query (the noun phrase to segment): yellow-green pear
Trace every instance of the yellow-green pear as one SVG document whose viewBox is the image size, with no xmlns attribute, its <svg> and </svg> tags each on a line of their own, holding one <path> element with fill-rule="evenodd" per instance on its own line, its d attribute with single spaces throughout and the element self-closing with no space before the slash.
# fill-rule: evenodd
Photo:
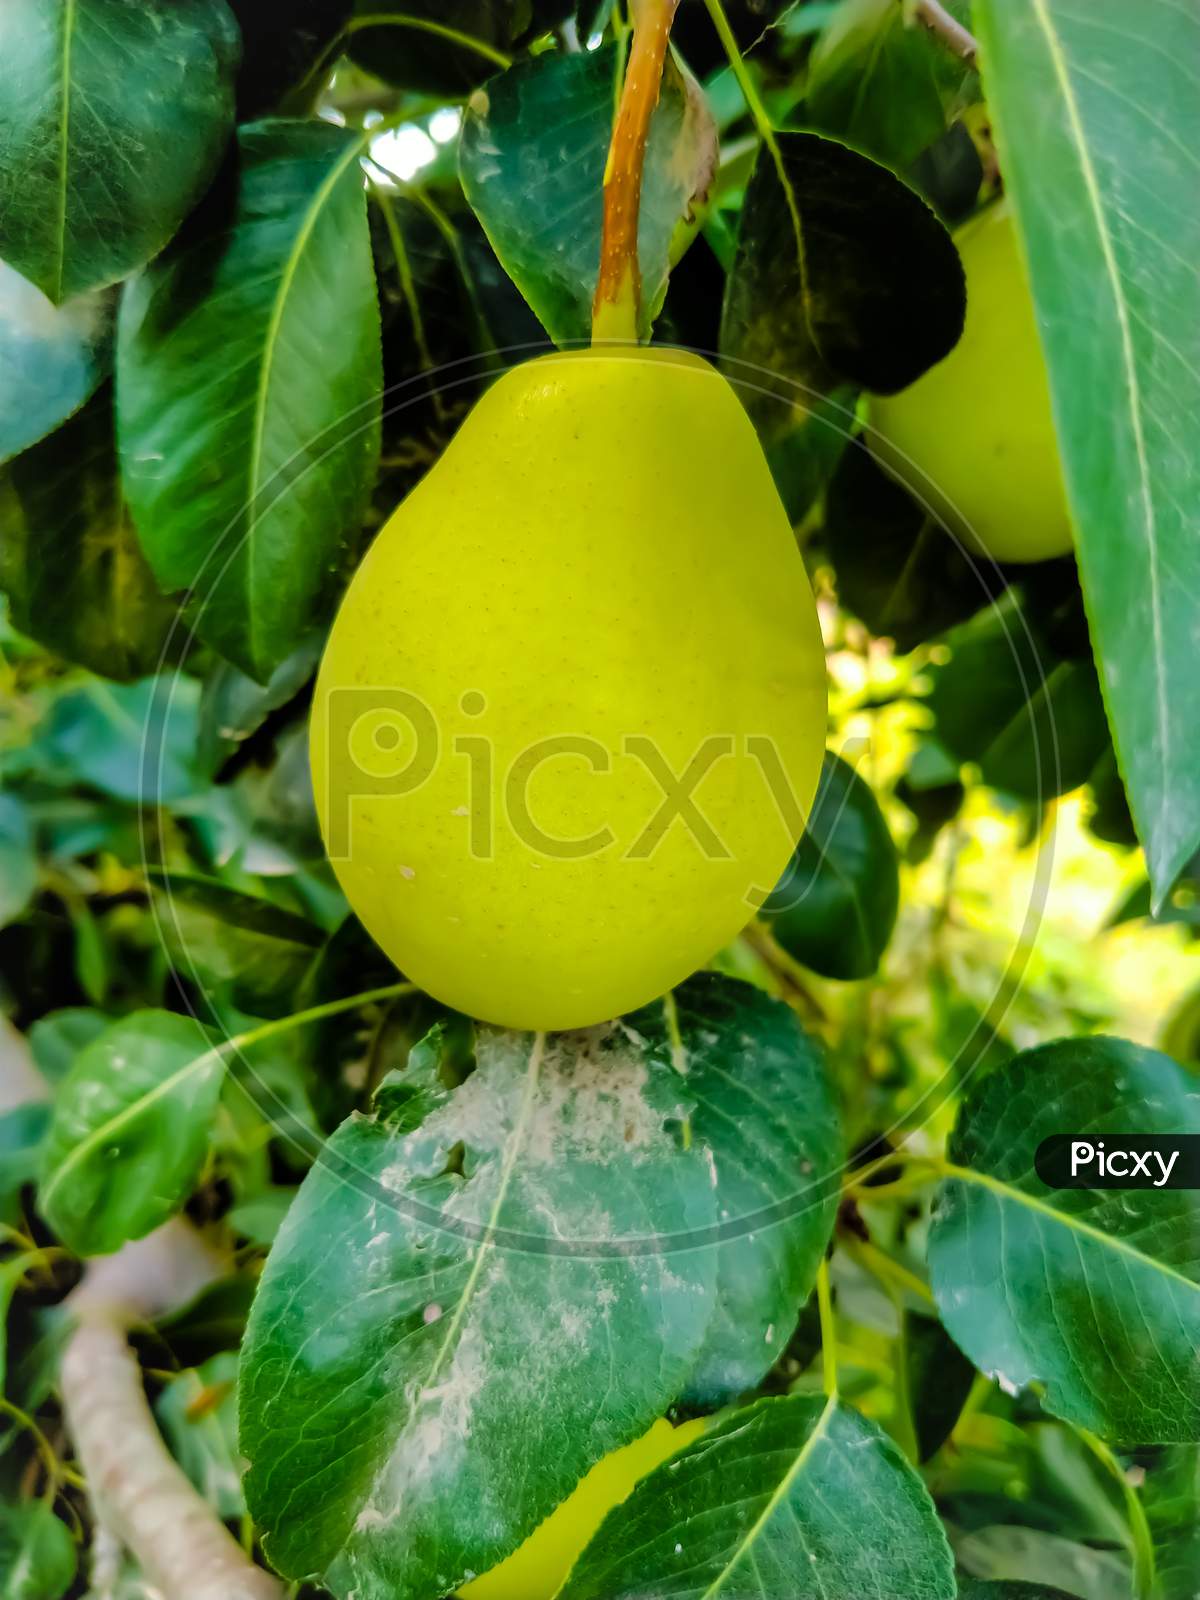
<svg viewBox="0 0 1200 1600">
<path fill-rule="evenodd" d="M 709 1420 L 701 1417 L 675 1426 L 660 1418 L 641 1438 L 599 1460 L 570 1494 L 516 1551 L 495 1568 L 459 1589 L 461 1600 L 552 1600 L 611 1508 L 624 1502 L 642 1479 L 704 1434 Z"/>
<path fill-rule="evenodd" d="M 405 975 L 446 1004 L 499 1025 L 538 1030 L 589 1026 L 648 1003 L 705 963 L 745 925 L 786 864 L 815 792 L 825 742 L 826 694 L 821 630 L 802 560 L 749 419 L 727 381 L 706 361 L 677 351 L 599 347 L 538 358 L 507 373 L 485 394 L 435 467 L 383 528 L 354 577 L 332 629 L 315 692 L 310 744 L 317 805 L 330 858 L 354 911 Z"/>
<path fill-rule="evenodd" d="M 1034 562 L 1064 554 L 1072 548 L 1072 536 L 1052 414 L 1048 380 L 1031 299 L 1009 205 L 1002 201 L 972 220 L 956 236 L 966 275 L 967 305 L 964 335 L 949 355 L 908 388 L 892 396 L 870 399 L 868 440 L 878 459 L 937 514 L 949 529 L 972 549 L 1004 562 Z"/>
</svg>

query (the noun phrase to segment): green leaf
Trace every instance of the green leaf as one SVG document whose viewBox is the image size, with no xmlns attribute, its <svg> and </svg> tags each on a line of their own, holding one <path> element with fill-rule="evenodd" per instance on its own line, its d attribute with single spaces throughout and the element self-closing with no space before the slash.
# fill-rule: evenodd
<svg viewBox="0 0 1200 1600">
<path fill-rule="evenodd" d="M 353 10 L 353 0 L 291 0 L 286 8 L 256 0 L 229 0 L 243 37 L 242 61 L 237 80 L 237 113 L 240 122 L 277 110 L 302 112 L 307 107 L 293 102 L 308 99 L 319 86 L 322 74 L 315 71 L 319 66 L 332 71 L 337 55 L 332 48 Z"/>
<path fill-rule="evenodd" d="M 1200 411 L 1200 214 L 1194 202 L 1194 153 L 1200 133 L 1200 15 L 1191 5 L 1095 0 L 1083 7 L 1059 0 L 976 0 L 975 17 L 983 48 L 988 98 L 1032 282 L 1085 593 L 1122 770 L 1158 898 L 1200 843 L 1200 772 L 1192 742 L 1200 714 L 1200 680 L 1195 672 L 1194 597 L 1200 590 L 1200 548 L 1195 537 L 1195 488 L 1189 452 L 1179 438 L 1179 420 Z"/>
<path fill-rule="evenodd" d="M 126 685 L 111 685 L 92 680 L 56 695 L 36 748 L 57 777 L 131 803 L 170 804 L 196 792 L 199 783 L 192 767 L 196 741 L 196 717 L 199 687 L 192 679 L 162 676 Z"/>
<path fill-rule="evenodd" d="M 0 1398 L 6 1394 L 7 1363 L 7 1323 L 10 1306 L 25 1275 L 31 1267 L 40 1263 L 43 1258 L 41 1250 L 35 1249 L 6 1258 L 0 1265 Z"/>
<path fill-rule="evenodd" d="M 804 121 L 814 129 L 843 139 L 894 169 L 904 170 L 944 132 L 953 109 L 968 102 L 975 74 L 895 0 L 847 0 L 818 40 L 809 59 Z M 967 5 L 951 5 L 965 15 Z"/>
<path fill-rule="evenodd" d="M 439 457 L 503 359 L 520 360 L 549 347 L 540 324 L 497 260 L 481 225 L 465 201 L 421 192 L 393 193 L 381 185 L 374 188 L 370 215 L 381 306 L 385 400 L 383 424 L 383 466 L 375 504 L 387 515 Z"/>
<path fill-rule="evenodd" d="M 1200 1223 L 1200 1195 L 1181 1190 L 1050 1190 L 1034 1172 L 1035 1149 L 1050 1134 L 1200 1134 L 1200 1101 L 1194 1079 L 1167 1056 L 1114 1038 L 1064 1040 L 1022 1053 L 969 1094 L 962 1106 L 948 1150 L 952 1174 L 938 1190 L 929 1241 L 931 1283 L 945 1327 L 971 1360 L 1013 1392 L 1038 1381 L 1054 1414 L 1121 1443 L 1168 1442 L 1200 1438 L 1200 1290 L 1195 1243 Z"/>
<path fill-rule="evenodd" d="M 44 1218 L 69 1247 L 84 1256 L 110 1253 L 129 1240 L 142 1237 L 177 1212 L 189 1196 L 204 1163 L 226 1063 L 193 1019 L 158 1011 L 140 1011 L 116 1023 L 83 1050 L 56 1095 L 53 1120 L 43 1154 L 43 1174 L 37 1202 Z"/>
<path fill-rule="evenodd" d="M 518 33 L 531 16 L 527 0 L 397 0 L 357 0 L 354 29 L 348 42 L 348 55 L 360 66 L 398 87 L 435 95 L 461 96 L 505 66 Z M 366 17 L 389 19 L 381 26 L 364 26 Z"/>
<path fill-rule="evenodd" d="M 1200 1446 L 1172 1446 L 1149 1465 L 1142 1494 L 1156 1558 L 1157 1576 L 1162 1600 L 1195 1600 L 1195 1574 L 1200 1564 Z"/>
<path fill-rule="evenodd" d="M 722 1213 L 724 1242 L 719 1245 L 717 1308 L 682 1399 L 707 1410 L 743 1395 L 762 1379 L 786 1347 L 815 1280 L 836 1216 L 843 1151 L 834 1091 L 821 1046 L 801 1028 L 792 1010 L 750 986 L 702 973 L 676 989 L 670 1006 L 657 1003 L 629 1017 L 628 1026 L 683 1074 L 696 1107 L 690 1116 L 691 1138 L 710 1152 Z"/>
<path fill-rule="evenodd" d="M 207 1286 L 183 1307 L 160 1318 L 148 1340 L 158 1344 L 165 1342 L 177 1364 L 182 1367 L 197 1367 L 223 1351 L 236 1351 L 242 1340 L 256 1286 L 256 1279 L 243 1272 L 222 1278 Z"/>
<path fill-rule="evenodd" d="M 99 1009 L 83 1007 L 68 1007 L 51 1013 L 39 1019 L 29 1030 L 28 1040 L 38 1070 L 55 1088 L 64 1080 L 79 1053 L 111 1025 L 112 1019 Z"/>
<path fill-rule="evenodd" d="M 1090 832 L 1103 841 L 1127 848 L 1135 847 L 1138 842 L 1125 790 L 1117 764 L 1115 751 L 1110 745 L 1089 777 L 1090 807 L 1087 823 Z"/>
<path fill-rule="evenodd" d="M 66 1524 L 58 1519 L 48 1502 L 28 1502 L 0 1506 L 0 1591 L 6 1600 L 59 1600 L 72 1584 L 77 1567 L 76 1549 Z"/>
<path fill-rule="evenodd" d="M 760 149 L 743 206 L 737 253 L 728 282 L 719 343 L 727 376 L 753 386 L 746 405 L 762 430 L 773 433 L 843 381 L 890 393 L 905 386 L 948 353 L 961 334 L 965 312 L 965 287 L 961 264 L 948 232 L 923 199 L 885 167 L 835 141 L 809 133 L 777 133 L 780 168 L 767 148 Z"/>
<path fill-rule="evenodd" d="M 827 977 L 846 980 L 860 979 L 874 974 L 894 928 L 899 904 L 899 865 L 895 847 L 872 790 L 845 761 L 827 751 L 807 829 L 779 883 L 761 908 L 780 944 L 802 964 Z"/>
<path fill-rule="evenodd" d="M 643 1480 L 624 1503 L 611 1511 L 561 1591 L 561 1600 L 639 1600 L 650 1593 L 664 1600 L 700 1600 L 719 1594 L 757 1600 L 953 1600 L 956 1588 L 950 1551 L 925 1487 L 879 1428 L 834 1399 L 798 1395 L 766 1400 L 721 1418 L 706 1435 Z"/>
<path fill-rule="evenodd" d="M 40 1167 L 41 1151 L 50 1122 L 51 1110 L 49 1103 L 40 1101 L 21 1104 L 0 1115 L 0 1220 L 14 1226 L 18 1220 L 20 1191 L 36 1179 Z"/>
<path fill-rule="evenodd" d="M 900 484 L 882 469 L 859 436 L 844 452 L 826 490 L 823 531 L 836 576 L 839 600 L 877 635 L 892 637 L 899 651 L 906 652 L 979 611 L 1001 586 L 996 576 L 955 542 Z"/>
<path fill-rule="evenodd" d="M 252 677 L 263 682 L 304 637 L 317 611 L 337 598 L 330 576 L 359 527 L 378 456 L 380 369 L 379 320 L 359 159 L 364 138 L 319 122 L 253 123 L 240 129 L 237 195 L 215 194 L 169 252 L 130 285 L 122 302 L 118 332 L 118 434 L 127 494 L 152 568 L 166 589 L 190 588 L 197 633 Z"/>
<path fill-rule="evenodd" d="M 1090 1600 L 1129 1600 L 1133 1585 L 1128 1562 L 1121 1557 L 1039 1529 L 1015 1525 L 993 1525 L 972 1532 L 956 1541 L 956 1552 L 966 1571 L 1001 1580 L 997 1584 L 982 1583 L 977 1591 L 969 1587 L 964 1592 L 974 1600 L 998 1600 L 1018 1600 L 1073 1600 L 1080 1596 Z M 1048 1579 L 1051 1587 L 1044 1587 L 1042 1580 Z"/>
<path fill-rule="evenodd" d="M 0 463 L 21 452 L 58 426 L 83 404 L 106 374 L 110 363 L 111 298 L 100 292 L 77 297 L 57 308 L 41 291 L 0 260 Z"/>
<path fill-rule="evenodd" d="M 9 468 L 4 537 L 0 550 L 0 583 L 8 593 L 13 624 L 49 649 L 105 677 L 128 680 L 160 668 L 171 644 L 175 655 L 186 641 L 186 629 L 175 627 L 176 609 L 159 592 L 142 551 L 123 497 L 116 458 L 111 392 L 100 392 L 65 425 L 21 455 Z"/>
<path fill-rule="evenodd" d="M 1110 915 L 1105 926 L 1114 927 L 1134 920 L 1149 919 L 1159 925 L 1179 924 L 1200 932 L 1200 856 L 1190 860 L 1155 913 L 1153 909 L 1152 889 L 1148 878 L 1143 878 L 1128 891 Z"/>
<path fill-rule="evenodd" d="M 265 685 L 256 682 L 229 663 L 218 662 L 203 684 L 199 709 L 198 756 L 204 771 L 215 772 L 227 756 L 262 727 L 270 715 L 295 699 L 313 675 L 325 641 L 320 631 L 315 631 L 278 665 Z"/>
<path fill-rule="evenodd" d="M 30 817 L 24 802 L 13 794 L 0 792 L 0 927 L 19 919 L 32 900 L 37 888 L 38 866 Z"/>
<path fill-rule="evenodd" d="M 205 1501 L 222 1520 L 235 1520 L 246 1514 L 236 1442 L 237 1397 L 236 1393 L 237 1357 L 233 1351 L 217 1355 L 197 1369 L 182 1372 L 166 1386 L 155 1404 L 155 1413 L 176 1461 Z"/>
<path fill-rule="evenodd" d="M 972 1387 L 975 1371 L 936 1318 L 906 1309 L 904 1316 L 903 1344 L 907 1386 L 920 1462 L 927 1462 L 948 1439 L 956 1424 Z"/>
<path fill-rule="evenodd" d="M 502 262 L 553 339 L 560 344 L 589 338 L 600 251 L 603 177 L 611 135 L 616 78 L 621 58 L 615 44 L 591 52 L 548 53 L 519 64 L 494 79 L 471 100 L 463 128 L 459 163 L 463 188 Z M 708 191 L 717 158 L 716 130 L 699 89 L 672 58 L 666 67 L 661 95 L 651 122 L 639 220 L 638 252 L 642 282 L 641 333 L 645 337 L 663 303 L 676 231 Z M 569 120 L 560 113 L 564 104 L 572 107 Z"/>
<path fill-rule="evenodd" d="M 1009 590 L 997 604 L 946 635 L 952 659 L 931 671 L 933 685 L 927 701 L 938 740 L 961 761 L 978 763 L 984 782 L 1022 798 L 1043 803 L 1084 783 L 1109 745 L 1109 735 L 1094 664 L 1089 657 L 1063 658 L 1054 648 L 1041 624 L 1019 592 Z"/>
<path fill-rule="evenodd" d="M 1049 1588 L 1042 1584 L 1019 1581 L 991 1581 L 968 1579 L 961 1583 L 958 1592 L 958 1600 L 1074 1600 L 1073 1596 L 1061 1589 Z"/>
<path fill-rule="evenodd" d="M 269 900 L 229 888 L 218 881 L 194 875 L 151 869 L 149 875 L 158 916 L 158 928 L 173 966 L 186 978 L 206 989 L 215 986 L 237 1006 L 261 1016 L 276 1016 L 291 1008 L 295 993 L 326 937 L 317 925 Z"/>
<path fill-rule="evenodd" d="M 238 53 L 238 32 L 224 0 L 142 0 L 136 5 L 114 5 L 111 0 L 7 0 L 0 12 L 0 57 L 6 64 L 0 94 L 0 255 L 56 303 L 123 278 L 162 248 L 208 185 L 219 160 L 233 115 L 232 81 Z"/>
<path fill-rule="evenodd" d="M 628 1026 L 543 1038 L 481 1030 L 475 1071 L 457 1088 L 445 1088 L 418 1127 L 391 1126 L 384 1112 L 343 1122 L 301 1188 L 268 1259 L 244 1346 L 240 1445 L 250 1463 L 246 1496 L 274 1565 L 287 1575 L 322 1573 L 335 1592 L 356 1591 L 361 1600 L 402 1600 L 446 1592 L 510 1554 L 602 1455 L 638 1437 L 682 1389 L 700 1351 L 714 1308 L 716 1263 L 712 1250 L 681 1247 L 704 1236 L 718 1219 L 709 1158 L 697 1142 L 687 1149 L 682 1126 L 692 1106 L 686 1080 Z"/>
</svg>

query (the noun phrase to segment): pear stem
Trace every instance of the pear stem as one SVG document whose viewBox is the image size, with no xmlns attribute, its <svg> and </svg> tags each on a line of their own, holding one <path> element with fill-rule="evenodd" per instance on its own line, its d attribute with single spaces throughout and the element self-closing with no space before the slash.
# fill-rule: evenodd
<svg viewBox="0 0 1200 1600">
<path fill-rule="evenodd" d="M 593 307 L 593 338 L 637 341 L 641 286 L 637 241 L 644 160 L 651 119 L 659 98 L 671 27 L 679 0 L 631 0 L 632 34 L 627 69 L 612 136 L 604 180 L 604 212 L 599 273 Z"/>
</svg>

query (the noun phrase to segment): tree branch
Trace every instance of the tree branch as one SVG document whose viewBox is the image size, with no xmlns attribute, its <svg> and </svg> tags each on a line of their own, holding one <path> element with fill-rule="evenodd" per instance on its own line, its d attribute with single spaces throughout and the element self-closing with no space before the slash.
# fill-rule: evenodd
<svg viewBox="0 0 1200 1600">
<path fill-rule="evenodd" d="M 147 1401 L 139 1365 L 125 1337 L 130 1326 L 182 1305 L 220 1271 L 220 1263 L 189 1225 L 178 1219 L 111 1255 L 90 1262 L 82 1282 L 66 1302 L 77 1321 L 64 1352 L 60 1383 L 65 1416 L 87 1484 L 101 1552 L 115 1539 L 128 1548 L 149 1581 L 172 1600 L 285 1600 L 285 1587 L 250 1560 L 167 1451 Z M 20 1036 L 7 1029 L 0 1033 L 0 1106 L 8 1107 L 44 1097 L 46 1089 Z"/>
<path fill-rule="evenodd" d="M 917 0 L 911 9 L 915 19 L 968 65 L 975 66 L 979 47 L 976 38 L 937 0 Z"/>
</svg>

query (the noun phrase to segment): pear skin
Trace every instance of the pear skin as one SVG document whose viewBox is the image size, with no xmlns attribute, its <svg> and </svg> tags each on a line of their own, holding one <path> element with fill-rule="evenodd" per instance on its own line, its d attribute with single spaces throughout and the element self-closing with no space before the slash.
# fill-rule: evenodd
<svg viewBox="0 0 1200 1600">
<path fill-rule="evenodd" d="M 728 382 L 702 359 L 672 350 L 599 349 L 541 357 L 509 371 L 486 393 L 437 464 L 382 529 L 354 577 L 335 620 L 318 677 L 311 724 L 311 753 L 317 808 L 333 867 L 357 915 L 403 973 L 438 999 L 477 1018 L 517 1029 L 588 1027 L 649 1002 L 704 964 L 742 929 L 787 862 L 814 796 L 826 739 L 826 690 L 820 625 L 802 559 L 751 424 Z"/>
<path fill-rule="evenodd" d="M 1073 541 L 1051 407 L 1049 385 L 1031 298 L 1008 203 L 1001 202 L 971 221 L 955 236 L 966 274 L 967 310 L 963 337 L 947 357 L 896 396 L 871 398 L 867 439 L 874 454 L 902 484 L 911 489 L 967 547 L 1002 562 L 1035 562 L 1068 553 Z"/>
</svg>

